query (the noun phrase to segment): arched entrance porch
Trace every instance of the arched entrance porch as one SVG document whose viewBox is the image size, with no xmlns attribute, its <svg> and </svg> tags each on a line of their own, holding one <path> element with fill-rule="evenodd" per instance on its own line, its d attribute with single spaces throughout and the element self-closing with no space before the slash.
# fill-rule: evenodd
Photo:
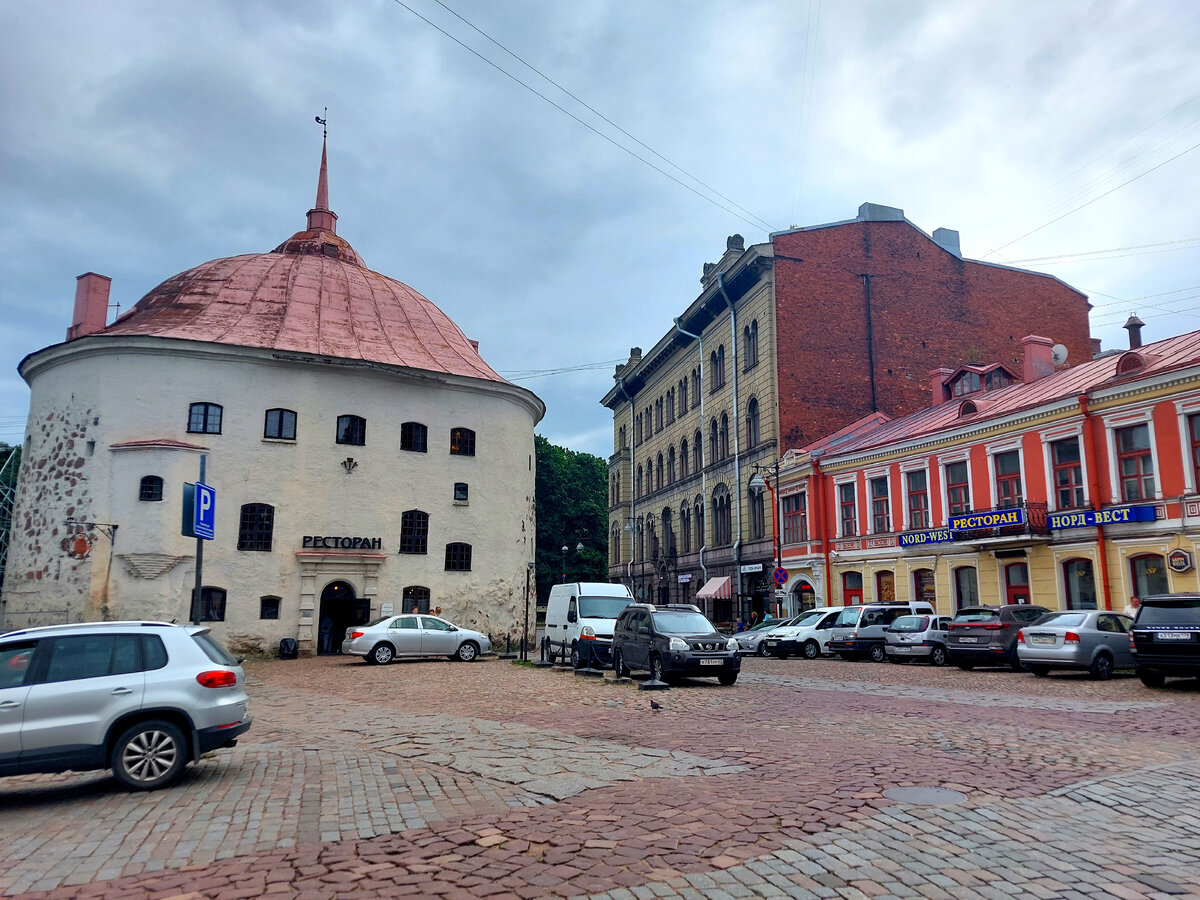
<svg viewBox="0 0 1200 900">
<path fill-rule="evenodd" d="M 317 639 L 317 654 L 340 653 L 341 643 L 347 629 L 355 625 L 367 624 L 370 613 L 370 599 L 357 597 L 354 587 L 349 582 L 339 580 L 330 583 L 323 589 L 320 600 Z"/>
</svg>

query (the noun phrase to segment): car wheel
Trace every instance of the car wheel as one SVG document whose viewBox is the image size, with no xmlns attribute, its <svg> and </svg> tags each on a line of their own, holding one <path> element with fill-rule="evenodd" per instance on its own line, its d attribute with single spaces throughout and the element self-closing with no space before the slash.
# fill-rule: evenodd
<svg viewBox="0 0 1200 900">
<path fill-rule="evenodd" d="M 1028 667 L 1029 671 L 1037 677 L 1044 677 L 1048 675 L 1049 670 L 1048 666 L 1031 664 Z"/>
<path fill-rule="evenodd" d="M 661 656 L 655 654 L 651 658 L 650 663 L 651 681 L 665 681 L 663 664 Z"/>
<path fill-rule="evenodd" d="M 1165 683 L 1165 674 L 1161 672 L 1152 670 L 1143 670 L 1138 672 L 1138 675 L 1143 684 L 1148 687 L 1157 688 L 1163 687 Z"/>
<path fill-rule="evenodd" d="M 578 644 L 574 644 L 571 648 L 570 653 L 570 660 L 571 666 L 575 669 L 580 669 L 583 665 L 582 659 L 579 651 Z"/>
<path fill-rule="evenodd" d="M 1108 680 L 1112 677 L 1114 669 L 1114 662 L 1111 656 L 1106 653 L 1101 653 L 1096 656 L 1091 665 L 1090 670 L 1091 676 L 1097 680 Z"/>
<path fill-rule="evenodd" d="M 613 650 L 613 668 L 616 675 L 623 678 L 630 676 L 631 672 L 625 663 L 621 650 Z"/>
<path fill-rule="evenodd" d="M 551 643 L 548 637 L 544 637 L 542 644 L 542 655 L 544 660 L 552 664 L 554 663 L 555 658 Z"/>
<path fill-rule="evenodd" d="M 947 656 L 945 648 L 940 645 L 935 645 L 931 650 L 929 656 L 931 665 L 939 667 L 945 666 L 947 662 Z"/>
<path fill-rule="evenodd" d="M 382 642 L 374 646 L 367 657 L 368 661 L 373 664 L 380 665 L 385 665 L 393 661 L 395 657 L 394 649 L 389 643 Z"/>
<path fill-rule="evenodd" d="M 466 662 L 472 662 L 479 656 L 479 648 L 477 644 L 472 641 L 464 641 L 458 648 L 455 654 L 455 658 L 459 661 Z"/>
<path fill-rule="evenodd" d="M 723 672 L 718 675 L 718 680 L 721 685 L 729 686 L 734 684 L 738 677 L 739 672 Z"/>
<path fill-rule="evenodd" d="M 958 668 L 968 671 L 972 670 L 975 666 L 975 663 L 970 661 L 956 661 L 955 664 Z"/>
<path fill-rule="evenodd" d="M 803 657 L 808 660 L 812 660 L 817 659 L 820 655 L 820 646 L 818 642 L 814 640 L 806 640 L 802 647 Z"/>
<path fill-rule="evenodd" d="M 887 659 L 885 647 L 879 644 L 872 644 L 868 651 L 868 657 L 873 662 L 883 662 Z"/>
<path fill-rule="evenodd" d="M 1008 659 L 1008 664 L 1011 670 L 1015 672 L 1023 672 L 1027 669 L 1025 665 L 1015 654 Z"/>
<path fill-rule="evenodd" d="M 771 655 L 767 647 L 765 642 L 760 642 L 757 651 L 757 655 L 760 657 L 767 657 Z"/>
<path fill-rule="evenodd" d="M 131 726 L 120 735 L 113 746 L 109 763 L 114 775 L 121 784 L 130 790 L 147 791 L 167 786 L 179 777 L 187 763 L 187 745 L 183 733 L 175 724 L 162 720 L 149 720 Z"/>
</svg>

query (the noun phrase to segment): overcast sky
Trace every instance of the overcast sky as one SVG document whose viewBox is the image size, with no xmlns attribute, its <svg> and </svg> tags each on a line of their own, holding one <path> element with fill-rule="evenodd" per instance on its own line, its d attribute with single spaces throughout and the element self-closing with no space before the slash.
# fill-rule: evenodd
<svg viewBox="0 0 1200 900">
<path fill-rule="evenodd" d="M 1109 348 L 1125 346 L 1124 320 L 1136 310 L 1150 340 L 1200 328 L 1200 8 L 1195 0 L 1144 2 L 854 2 L 767 0 L 620 3 L 607 0 L 344 0 L 2 3 L 0 39 L 0 238 L 0 440 L 21 440 L 29 392 L 15 369 L 24 355 L 62 340 L 72 314 L 75 276 L 91 270 L 113 277 L 112 300 L 125 310 L 162 280 L 209 259 L 269 250 L 302 227 L 314 197 L 322 134 L 314 119 L 328 105 L 330 196 L 339 230 L 371 268 L 414 287 L 454 319 L 495 369 L 539 394 L 549 411 L 537 430 L 555 444 L 608 456 L 612 416 L 598 403 L 631 346 L 652 347 L 699 292 L 702 264 L 719 258 L 731 233 L 759 243 L 773 230 L 852 218 L 863 201 L 900 207 L 917 227 L 959 229 L 964 255 L 1051 272 L 1091 297 L 1093 333 Z M 483 56 L 596 129 L 590 130 L 479 57 Z M 632 138 L 526 67 L 488 37 L 548 76 Z"/>
</svg>

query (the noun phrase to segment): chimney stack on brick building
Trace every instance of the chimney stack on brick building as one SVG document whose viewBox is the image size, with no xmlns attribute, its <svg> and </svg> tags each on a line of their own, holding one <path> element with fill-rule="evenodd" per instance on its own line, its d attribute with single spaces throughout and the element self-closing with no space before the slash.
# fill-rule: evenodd
<svg viewBox="0 0 1200 900">
<path fill-rule="evenodd" d="M 1049 338 L 1033 335 L 1026 335 L 1021 341 L 1023 357 L 1022 378 L 1023 383 L 1029 383 L 1054 373 L 1053 349 L 1054 341 Z"/>
<path fill-rule="evenodd" d="M 937 369 L 931 370 L 929 374 L 931 389 L 931 405 L 935 406 L 948 400 L 945 384 L 946 379 L 952 374 L 953 370 L 949 368 L 942 367 Z"/>
</svg>

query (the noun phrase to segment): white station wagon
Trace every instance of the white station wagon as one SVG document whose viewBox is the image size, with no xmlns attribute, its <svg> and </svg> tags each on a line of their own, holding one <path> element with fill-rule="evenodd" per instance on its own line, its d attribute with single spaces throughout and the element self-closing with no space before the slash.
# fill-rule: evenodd
<svg viewBox="0 0 1200 900">
<path fill-rule="evenodd" d="M 467 662 L 492 651 L 488 635 L 461 628 L 440 617 L 431 615 L 406 614 L 382 617 L 366 624 L 347 628 L 341 647 L 341 653 L 365 657 L 365 662 L 382 665 L 403 657 L 429 657 L 440 656 Z"/>
</svg>

